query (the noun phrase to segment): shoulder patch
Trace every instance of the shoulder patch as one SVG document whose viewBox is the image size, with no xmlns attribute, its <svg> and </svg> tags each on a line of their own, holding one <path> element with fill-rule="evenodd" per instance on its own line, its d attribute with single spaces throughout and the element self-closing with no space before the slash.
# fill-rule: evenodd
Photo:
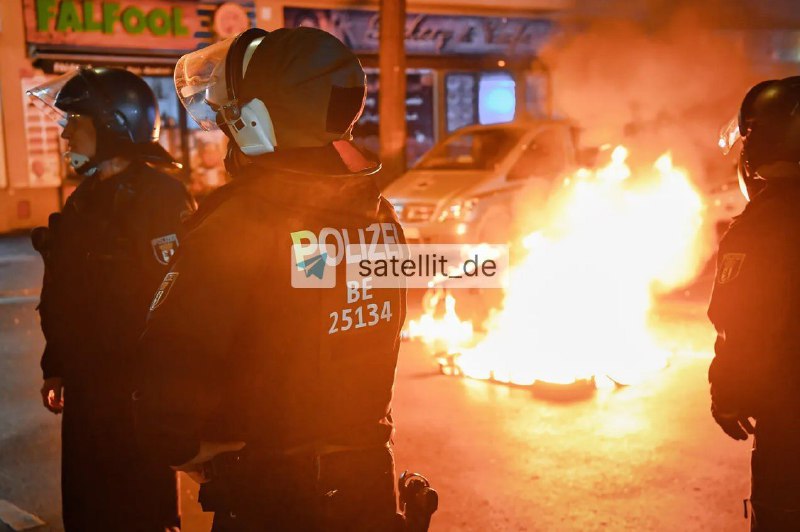
<svg viewBox="0 0 800 532">
<path fill-rule="evenodd" d="M 167 297 L 179 274 L 178 272 L 168 272 L 166 275 L 161 284 L 156 292 L 154 297 L 150 306 L 150 311 L 157 309 Z"/>
<path fill-rule="evenodd" d="M 163 265 L 167 265 L 174 254 L 178 246 L 178 240 L 177 235 L 173 233 L 151 240 L 151 244 L 156 260 Z"/>
<path fill-rule="evenodd" d="M 726 284 L 736 279 L 741 271 L 743 263 L 747 255 L 743 253 L 725 253 L 720 262 L 720 266 L 717 281 L 720 284 Z"/>
</svg>

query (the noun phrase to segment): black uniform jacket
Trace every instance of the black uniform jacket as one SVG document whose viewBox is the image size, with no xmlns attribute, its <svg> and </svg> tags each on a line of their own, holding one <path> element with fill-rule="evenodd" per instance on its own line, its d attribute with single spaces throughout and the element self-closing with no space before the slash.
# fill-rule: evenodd
<svg viewBox="0 0 800 532">
<path fill-rule="evenodd" d="M 770 182 L 764 190 L 753 198 L 741 215 L 735 219 L 720 243 L 715 283 L 708 314 L 717 331 L 715 354 L 709 372 L 712 400 L 721 410 L 759 417 L 796 410 L 800 404 L 800 183 L 785 180 Z"/>
<path fill-rule="evenodd" d="M 45 273 L 39 309 L 46 345 L 41 361 L 44 377 L 63 377 L 68 388 L 72 385 L 114 384 L 112 375 L 132 383 L 132 355 L 135 351 L 136 342 L 144 327 L 150 301 L 181 238 L 181 218 L 193 212 L 193 202 L 180 182 L 144 164 L 132 163 L 125 171 L 102 181 L 94 176 L 86 178 L 68 199 L 61 214 L 51 215 L 44 249 Z"/>
<path fill-rule="evenodd" d="M 392 435 L 391 402 L 401 327 L 405 318 L 405 287 L 374 289 L 358 300 L 348 299 L 344 262 L 335 267 L 336 284 L 333 288 L 292 288 L 292 275 L 313 280 L 292 256 L 293 237 L 323 236 L 341 252 L 337 237 L 357 243 L 359 238 L 405 240 L 392 208 L 380 195 L 371 176 L 365 175 L 370 163 L 346 141 L 323 148 L 292 150 L 265 155 L 209 197 L 189 223 L 189 231 L 153 303 L 147 327 L 141 341 L 142 357 L 151 376 L 137 395 L 141 440 L 170 465 L 182 464 L 196 454 L 200 441 L 246 441 L 250 451 L 281 452 L 300 447 L 320 445 L 369 446 L 385 444 Z"/>
</svg>

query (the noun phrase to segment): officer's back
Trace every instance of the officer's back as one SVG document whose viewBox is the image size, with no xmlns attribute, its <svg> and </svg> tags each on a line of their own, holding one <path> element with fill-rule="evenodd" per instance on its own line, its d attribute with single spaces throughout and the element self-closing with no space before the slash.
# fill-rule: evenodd
<svg viewBox="0 0 800 532">
<path fill-rule="evenodd" d="M 324 274 L 336 276 L 334 288 L 313 288 L 314 277 L 306 277 L 293 256 L 294 236 L 300 233 L 325 237 L 326 232 L 384 242 L 379 223 L 393 224 L 402 235 L 393 212 L 368 176 L 334 177 L 287 172 L 272 168 L 269 155 L 262 162 L 248 169 L 237 181 L 213 193 L 188 225 L 188 231 L 170 274 L 173 278 L 156 297 L 142 348 L 149 358 L 171 357 L 172 350 L 182 350 L 181 341 L 198 349 L 190 354 L 192 367 L 178 369 L 203 380 L 186 383 L 200 392 L 223 422 L 215 427 L 217 439 L 245 439 L 282 451 L 313 443 L 355 445 L 386 444 L 391 432 L 389 409 L 401 326 L 404 315 L 404 292 L 400 289 L 371 289 L 366 300 L 349 303 L 344 262 Z M 312 283 L 308 289 L 292 287 L 292 275 L 298 275 Z M 315 150 L 317 157 L 336 159 L 337 151 L 331 147 Z"/>
<path fill-rule="evenodd" d="M 206 478 L 200 494 L 204 509 L 216 512 L 215 528 L 251 530 L 269 527 L 324 530 L 348 528 L 388 530 L 395 520 L 394 465 L 389 444 L 392 432 L 391 403 L 400 332 L 405 315 L 405 293 L 402 287 L 349 289 L 345 279 L 347 244 L 400 243 L 404 236 L 392 209 L 380 196 L 372 177 L 379 167 L 350 143 L 350 132 L 361 111 L 365 94 L 365 75 L 355 56 L 333 37 L 319 30 L 303 29 L 271 32 L 251 30 L 209 52 L 199 51 L 178 61 L 176 84 L 179 94 L 202 95 L 202 100 L 183 98 L 188 110 L 202 117 L 213 113 L 230 140 L 227 164 L 235 180 L 212 194 L 189 223 L 188 232 L 168 274 L 153 299 L 147 329 L 141 340 L 141 356 L 153 376 L 138 393 L 141 439 L 165 462 Z M 196 74 L 208 70 L 207 57 L 224 55 L 229 92 L 221 93 L 210 80 Z M 243 80 L 227 69 L 246 64 Z M 324 244 L 306 256 L 310 244 Z"/>
</svg>

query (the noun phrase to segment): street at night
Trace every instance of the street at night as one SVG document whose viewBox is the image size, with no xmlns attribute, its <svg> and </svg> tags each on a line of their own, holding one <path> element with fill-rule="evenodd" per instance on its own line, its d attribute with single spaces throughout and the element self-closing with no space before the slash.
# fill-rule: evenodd
<svg viewBox="0 0 800 532">
<path fill-rule="evenodd" d="M 796 0 L 3 0 L 0 4 L 0 532 L 329 532 L 702 531 L 798 532 L 800 523 L 800 14 Z"/>
<path fill-rule="evenodd" d="M 418 341 L 405 342 L 401 348 L 395 404 L 397 471 L 408 469 L 425 473 L 441 495 L 440 508 L 433 518 L 432 531 L 745 530 L 741 500 L 748 496 L 749 443 L 733 442 L 716 427 L 709 413 L 707 371 L 714 334 L 703 315 L 705 302 L 700 295 L 695 300 L 664 304 L 663 319 L 671 332 L 669 343 L 680 349 L 667 368 L 635 386 L 597 392 L 590 398 L 561 402 L 535 397 L 530 389 L 441 375 L 432 357 Z M 35 308 L 41 273 L 40 260 L 23 237 L 0 240 L 2 281 L 0 356 L 0 497 L 47 521 L 46 530 L 59 530 L 59 419 L 41 406 L 39 360 L 43 343 Z M 182 479 L 184 531 L 197 532 L 209 529 L 210 520 L 193 501 L 193 481 Z"/>
</svg>

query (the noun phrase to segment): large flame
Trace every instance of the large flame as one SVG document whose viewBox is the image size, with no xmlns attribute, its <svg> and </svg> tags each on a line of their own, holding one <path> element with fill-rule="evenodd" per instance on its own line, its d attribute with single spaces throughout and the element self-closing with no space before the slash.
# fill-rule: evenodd
<svg viewBox="0 0 800 532">
<path fill-rule="evenodd" d="M 473 337 L 473 327 L 471 322 L 461 320 L 456 312 L 456 301 L 452 294 L 439 287 L 430 289 L 423 298 L 423 307 L 425 311 L 419 320 L 410 320 L 405 335 L 410 338 L 420 338 L 430 348 L 436 352 L 444 352 L 451 353 L 461 347 L 469 344 Z M 440 309 L 443 303 L 444 308 Z"/>
<path fill-rule="evenodd" d="M 649 322 L 654 295 L 680 286 L 693 278 L 704 262 L 706 247 L 701 234 L 703 202 L 684 171 L 673 166 L 669 153 L 659 158 L 651 169 L 633 173 L 626 163 L 627 150 L 617 146 L 608 165 L 595 171 L 581 170 L 563 181 L 563 188 L 549 200 L 544 224 L 523 239 L 526 256 L 511 270 L 502 308 L 484 323 L 485 336 L 472 335 L 472 323 L 461 321 L 455 311 L 458 290 L 445 295 L 446 307 L 441 317 L 433 314 L 443 295 L 428 299 L 422 319 L 410 322 L 409 333 L 454 354 L 459 373 L 476 378 L 525 385 L 540 381 L 560 383 L 606 378 L 625 384 L 635 383 L 650 373 L 665 366 L 671 353 L 656 340 Z"/>
</svg>

